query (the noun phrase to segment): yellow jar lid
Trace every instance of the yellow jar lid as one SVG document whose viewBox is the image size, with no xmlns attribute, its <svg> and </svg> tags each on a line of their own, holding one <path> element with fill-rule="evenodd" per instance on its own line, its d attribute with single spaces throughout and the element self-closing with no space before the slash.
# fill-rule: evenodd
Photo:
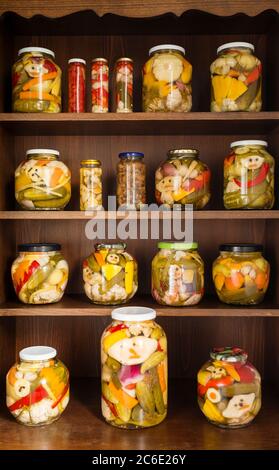
<svg viewBox="0 0 279 470">
<path fill-rule="evenodd" d="M 101 164 L 100 160 L 94 159 L 86 159 L 88 160 L 83 160 L 79 163 L 82 165 L 101 165 Z"/>
</svg>

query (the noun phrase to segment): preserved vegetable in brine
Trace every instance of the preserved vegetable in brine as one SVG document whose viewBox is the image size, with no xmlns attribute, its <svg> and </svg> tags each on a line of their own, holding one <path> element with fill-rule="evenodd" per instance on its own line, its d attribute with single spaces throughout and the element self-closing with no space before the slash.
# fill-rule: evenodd
<svg viewBox="0 0 279 470">
<path fill-rule="evenodd" d="M 102 207 L 102 173 L 101 162 L 98 160 L 81 160 L 80 177 L 80 210 L 101 209 Z"/>
<path fill-rule="evenodd" d="M 69 66 L 68 69 L 68 111 L 74 113 L 81 113 L 85 112 L 85 101 L 86 79 L 86 61 L 82 59 L 78 58 L 73 58 L 68 61 Z"/>
<path fill-rule="evenodd" d="M 126 58 L 119 58 L 116 63 L 114 75 L 114 112 L 121 113 L 128 113 L 133 111 L 133 63 L 132 59 Z"/>
<path fill-rule="evenodd" d="M 91 70 L 91 80 L 92 112 L 95 113 L 107 113 L 109 106 L 109 69 L 108 64 L 106 59 L 102 58 L 97 58 L 92 61 Z"/>
</svg>

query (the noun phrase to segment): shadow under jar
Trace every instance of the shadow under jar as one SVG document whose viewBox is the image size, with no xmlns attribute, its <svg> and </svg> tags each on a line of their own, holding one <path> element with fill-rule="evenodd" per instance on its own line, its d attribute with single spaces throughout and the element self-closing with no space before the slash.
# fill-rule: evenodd
<svg viewBox="0 0 279 470">
<path fill-rule="evenodd" d="M 215 348 L 211 351 L 209 361 L 206 362 L 198 372 L 197 379 L 198 404 L 201 410 L 209 422 L 220 427 L 233 429 L 244 427 L 251 423 L 259 412 L 261 407 L 261 378 L 259 373 L 255 367 L 247 361 L 247 353 L 241 349 L 236 347 L 226 347 L 224 348 Z"/>
<path fill-rule="evenodd" d="M 155 323 L 156 311 L 149 308 L 136 306 L 119 308 L 112 311 L 112 322 L 105 330 L 101 339 L 101 358 L 102 396 L 101 403 L 103 416 L 107 423 L 120 428 L 130 429 L 145 428 L 157 425 L 165 419 L 167 412 L 167 339 L 164 331 L 161 326 Z"/>
<path fill-rule="evenodd" d="M 139 152 L 123 152 L 119 154 L 120 160 L 117 166 L 117 202 L 118 206 L 124 209 L 140 209 L 146 202 L 146 167 L 144 161 L 143 163 L 144 154 Z"/>
<path fill-rule="evenodd" d="M 218 296 L 221 301 L 228 304 L 245 305 L 253 305 L 258 304 L 263 300 L 269 284 L 270 266 L 267 260 L 265 260 L 262 254 L 264 246 L 255 244 L 246 244 L 228 244 L 220 245 L 220 256 L 214 261 L 212 273 L 215 287 Z"/>
<path fill-rule="evenodd" d="M 6 377 L 6 403 L 9 410 L 18 422 L 27 426 L 41 426 L 51 424 L 59 418 L 69 403 L 69 372 L 66 366 L 56 357 L 57 353 L 54 348 L 45 346 L 32 346 L 21 350 L 19 354 L 19 361 L 9 371 Z"/>
</svg>

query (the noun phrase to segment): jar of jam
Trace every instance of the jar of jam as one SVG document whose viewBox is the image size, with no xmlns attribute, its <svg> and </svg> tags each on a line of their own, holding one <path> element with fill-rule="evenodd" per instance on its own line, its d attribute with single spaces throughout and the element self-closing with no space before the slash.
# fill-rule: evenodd
<svg viewBox="0 0 279 470">
<path fill-rule="evenodd" d="M 173 149 L 168 152 L 168 159 L 160 165 L 155 174 L 155 197 L 158 205 L 163 204 L 170 208 L 176 204 L 184 205 L 188 204 L 192 204 L 194 209 L 202 209 L 208 202 L 210 198 L 210 185 L 211 173 L 207 165 L 200 160 L 198 150 L 194 149 Z"/>
<path fill-rule="evenodd" d="M 220 427 L 233 429 L 243 427 L 251 423 L 259 412 L 261 407 L 261 378 L 259 372 L 251 363 L 247 361 L 248 355 L 244 350 L 237 347 L 225 347 L 223 348 L 215 348 L 211 351 L 209 360 L 200 368 L 197 377 L 198 387 L 197 387 L 199 407 L 209 422 Z"/>
<path fill-rule="evenodd" d="M 230 304 L 242 305 L 259 304 L 263 299 L 269 285 L 270 267 L 268 262 L 262 255 L 263 249 L 263 245 L 253 244 L 226 244 L 220 245 L 220 256 L 214 261 L 212 274 L 215 287 L 218 296 L 221 301 Z"/>
<path fill-rule="evenodd" d="M 102 205 L 102 170 L 101 163 L 99 160 L 90 160 L 81 160 L 80 177 L 80 210 L 84 211 L 88 210 L 97 209 L 101 209 Z"/>
<path fill-rule="evenodd" d="M 15 172 L 15 197 L 20 206 L 24 209 L 31 210 L 59 210 L 64 209 L 71 197 L 71 174 L 69 169 L 63 162 L 59 160 L 60 152 L 53 149 L 29 149 L 26 153 L 26 159 L 17 168 Z"/>
<path fill-rule="evenodd" d="M 97 58 L 92 61 L 91 70 L 91 78 L 92 110 L 93 113 L 107 113 L 109 106 L 109 72 L 108 61 L 103 58 Z"/>
<path fill-rule="evenodd" d="M 61 111 L 61 70 L 54 61 L 55 57 L 54 51 L 44 48 L 31 46 L 20 49 L 18 53 L 19 58 L 13 66 L 12 73 L 12 106 L 13 112 L 38 112 L 57 113 Z"/>
<path fill-rule="evenodd" d="M 114 86 L 113 107 L 113 111 L 119 113 L 129 113 L 133 111 L 133 60 L 129 58 L 124 57 L 117 60 L 115 67 L 114 76 Z"/>
<path fill-rule="evenodd" d="M 140 209 L 141 206 L 146 203 L 146 167 L 144 161 L 143 163 L 144 154 L 139 152 L 123 152 L 119 154 L 120 161 L 117 166 L 117 201 L 118 205 L 126 209 Z"/>
<path fill-rule="evenodd" d="M 257 112 L 261 110 L 262 104 L 261 88 L 262 86 L 262 66 L 261 62 L 254 54 L 254 46 L 246 42 L 232 42 L 221 45 L 217 50 L 217 59 L 212 63 L 210 68 L 211 76 L 211 111 L 216 112 L 239 111 L 244 111 Z"/>
<path fill-rule="evenodd" d="M 15 291 L 20 301 L 26 304 L 50 304 L 60 301 L 65 291 L 68 280 L 69 269 L 68 264 L 61 252 L 61 246 L 56 243 L 30 243 L 18 245 L 18 249 L 19 255 L 12 264 L 11 273 L 13 283 Z"/>
<path fill-rule="evenodd" d="M 112 322 L 105 330 L 101 339 L 102 396 L 101 403 L 103 416 L 107 423 L 120 428 L 130 429 L 145 428 L 157 425 L 165 419 L 167 411 L 167 339 L 163 328 L 155 322 L 156 311 L 150 308 L 134 306 L 136 307 L 125 307 L 114 309 L 111 314 Z"/>
<path fill-rule="evenodd" d="M 91 301 L 97 304 L 110 305 L 124 304 L 134 296 L 138 288 L 137 262 L 126 250 L 126 244 L 122 243 L 106 244 L 95 244 L 95 251 L 86 258 L 83 263 L 83 271 L 84 289 L 87 296 Z"/>
<path fill-rule="evenodd" d="M 197 250 L 199 244 L 195 243 L 169 242 L 158 242 L 159 251 L 152 260 L 152 295 L 159 304 L 179 307 L 196 305 L 202 299 L 204 292 L 204 264 Z"/>
<path fill-rule="evenodd" d="M 231 151 L 228 157 L 224 161 L 224 205 L 226 209 L 271 209 L 274 204 L 274 176 L 275 164 L 274 159 L 267 150 L 267 142 L 260 140 L 243 140 L 230 143 Z"/>
<path fill-rule="evenodd" d="M 41 426 L 50 424 L 57 420 L 62 414 L 66 408 L 69 402 L 69 372 L 67 368 L 57 357 L 57 353 L 54 348 L 45 346 L 32 346 L 21 350 L 19 353 L 19 360 L 9 371 L 6 377 L 6 403 L 9 410 L 18 422 L 27 426 Z"/>
<path fill-rule="evenodd" d="M 148 112 L 187 112 L 191 110 L 192 106 L 192 88 L 191 84 L 192 78 L 192 67 L 185 57 L 185 49 L 180 46 L 169 44 L 164 44 L 153 47 L 149 50 L 149 59 L 145 64 L 143 68 L 143 88 L 142 92 L 143 100 L 143 111 Z"/>
<path fill-rule="evenodd" d="M 86 61 L 82 59 L 78 58 L 73 58 L 68 61 L 69 66 L 68 69 L 68 112 L 77 113 L 81 113 L 85 112 L 85 101 L 86 79 Z"/>
</svg>

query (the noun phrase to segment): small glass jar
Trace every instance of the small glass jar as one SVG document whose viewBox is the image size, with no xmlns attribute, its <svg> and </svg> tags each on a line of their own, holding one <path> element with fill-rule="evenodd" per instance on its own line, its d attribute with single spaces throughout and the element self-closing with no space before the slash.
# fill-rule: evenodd
<svg viewBox="0 0 279 470">
<path fill-rule="evenodd" d="M 244 42 L 233 42 L 224 44 L 217 49 L 217 59 L 212 63 L 210 68 L 211 76 L 211 111 L 216 112 L 239 111 L 244 111 L 257 112 L 261 110 L 262 104 L 261 90 L 262 86 L 262 65 L 260 61 L 254 54 L 254 45 Z"/>
<path fill-rule="evenodd" d="M 130 429 L 145 428 L 157 425 L 165 419 L 167 412 L 167 339 L 162 327 L 155 323 L 156 311 L 146 307 L 123 307 L 111 311 L 112 322 L 105 330 L 101 338 L 102 396 L 101 402 L 102 414 L 107 423 L 120 428 Z"/>
<path fill-rule="evenodd" d="M 260 140 L 243 140 L 230 143 L 231 151 L 228 157 L 224 160 L 224 205 L 226 209 L 271 209 L 274 204 L 274 179 L 275 163 L 274 159 L 267 151 L 267 142 Z"/>
<path fill-rule="evenodd" d="M 83 261 L 83 271 L 84 289 L 87 296 L 90 300 L 96 304 L 111 305 L 124 304 L 134 296 L 138 288 L 137 262 L 126 250 L 126 243 L 117 243 L 113 244 L 96 244 L 94 252 Z"/>
<path fill-rule="evenodd" d="M 71 174 L 69 169 L 63 162 L 59 161 L 59 151 L 51 149 L 31 149 L 26 151 L 26 159 L 17 168 L 15 172 L 15 197 L 17 201 L 23 209 L 32 210 L 59 210 L 64 209 L 71 197 Z"/>
<path fill-rule="evenodd" d="M 211 173 L 207 165 L 200 160 L 198 150 L 194 149 L 173 149 L 168 152 L 168 159 L 160 165 L 155 174 L 155 197 L 158 205 L 163 204 L 170 208 L 175 204 L 192 204 L 194 209 L 202 209 L 208 202 L 210 198 L 210 185 Z"/>
<path fill-rule="evenodd" d="M 158 242 L 159 251 L 152 260 L 152 295 L 159 304 L 180 307 L 196 305 L 202 299 L 204 292 L 204 263 L 197 251 L 198 243 L 166 242 Z"/>
<path fill-rule="evenodd" d="M 236 347 L 227 347 L 223 348 L 215 348 L 211 351 L 209 361 L 206 362 L 199 371 L 197 377 L 198 387 L 197 387 L 199 407 L 209 422 L 223 428 L 239 428 L 244 427 L 251 423 L 259 412 L 261 407 L 261 378 L 259 373 L 255 367 L 247 360 L 247 353 L 241 349 Z"/>
<path fill-rule="evenodd" d="M 69 372 L 66 366 L 56 357 L 57 353 L 54 348 L 45 346 L 32 346 L 21 350 L 19 354 L 19 360 L 9 371 L 6 377 L 6 403 L 9 410 L 18 422 L 27 426 L 41 426 L 50 424 L 58 419 L 64 411 L 69 402 Z"/>
<path fill-rule="evenodd" d="M 144 161 L 143 163 L 144 154 L 139 152 L 123 152 L 119 154 L 120 161 L 117 166 L 117 200 L 118 206 L 122 206 L 128 209 L 140 209 L 141 206 L 146 203 L 146 167 Z"/>
<path fill-rule="evenodd" d="M 214 262 L 212 271 L 214 284 L 218 296 L 221 301 L 228 304 L 244 305 L 259 304 L 263 299 L 269 285 L 270 267 L 268 261 L 265 260 L 262 254 L 263 246 L 256 244 L 243 244 L 228 244 L 220 245 L 220 255 Z"/>
<path fill-rule="evenodd" d="M 185 59 L 185 49 L 180 46 L 169 44 L 164 44 L 158 46 L 152 47 L 149 51 L 150 58 L 145 64 L 143 68 L 143 88 L 142 92 L 143 98 L 143 112 L 187 112 L 191 110 L 192 106 L 192 65 Z"/>
<path fill-rule="evenodd" d="M 107 60 L 103 58 L 97 58 L 92 61 L 91 70 L 91 87 L 92 109 L 92 113 L 107 113 L 109 106 L 109 69 Z"/>
<path fill-rule="evenodd" d="M 80 210 L 84 211 L 89 210 L 98 210 L 102 208 L 102 171 L 101 162 L 98 160 L 81 160 L 80 177 Z"/>
<path fill-rule="evenodd" d="M 29 244 L 23 244 L 18 246 L 19 255 L 13 263 L 11 270 L 12 279 L 15 291 L 20 301 L 26 304 L 50 304 L 60 301 L 65 291 L 68 280 L 69 269 L 68 265 L 61 252 L 61 245 L 54 243 L 45 244 L 41 243 L 36 244 L 31 243 Z"/>
<path fill-rule="evenodd" d="M 12 106 L 13 112 L 38 112 L 57 113 L 61 111 L 61 70 L 54 61 L 55 57 L 54 52 L 48 49 L 37 47 L 27 47 L 19 50 L 18 54 L 19 58 L 13 66 L 12 73 Z"/>
<path fill-rule="evenodd" d="M 83 59 L 77 58 L 73 58 L 68 61 L 69 66 L 68 67 L 68 112 L 75 113 L 85 113 L 85 102 L 86 80 L 86 61 Z"/>
<path fill-rule="evenodd" d="M 113 111 L 119 113 L 129 113 L 133 111 L 133 60 L 129 58 L 124 57 L 117 60 L 115 67 L 114 76 L 114 86 L 113 107 Z"/>
</svg>

